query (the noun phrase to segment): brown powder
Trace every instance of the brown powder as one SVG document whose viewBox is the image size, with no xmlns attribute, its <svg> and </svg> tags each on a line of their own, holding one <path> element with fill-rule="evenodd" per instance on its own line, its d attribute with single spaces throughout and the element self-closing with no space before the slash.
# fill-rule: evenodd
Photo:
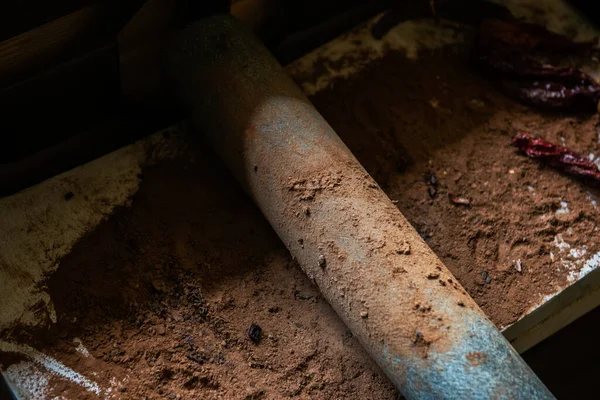
<svg viewBox="0 0 600 400">
<path fill-rule="evenodd" d="M 130 208 L 120 210 L 79 242 L 47 283 L 59 320 L 51 331 L 31 337 L 20 335 L 19 342 L 26 342 L 98 383 L 106 396 L 121 399 L 159 398 L 252 399 L 293 397 L 323 399 L 336 398 L 395 399 L 398 394 L 294 262 L 260 213 L 211 151 L 201 151 L 192 157 L 199 161 L 165 164 L 145 170 L 142 184 Z M 51 394 L 76 399 L 97 398 L 93 394 L 70 382 L 54 378 L 50 380 Z M 252 323 L 262 328 L 261 339 L 255 344 L 246 335 Z M 91 358 L 75 351 L 75 337 L 87 348 Z"/>
<path fill-rule="evenodd" d="M 598 190 L 517 154 L 509 141 L 516 132 L 524 130 L 558 143 L 563 139 L 567 145 L 585 154 L 597 150 L 597 116 L 566 116 L 541 113 L 503 97 L 470 66 L 467 55 L 448 49 L 424 55 L 417 61 L 409 61 L 400 53 L 391 53 L 349 80 L 334 82 L 333 86 L 311 98 L 317 108 L 408 219 L 497 326 L 504 327 L 514 322 L 546 296 L 567 285 L 568 267 L 580 268 L 585 259 L 571 260 L 568 249 L 560 250 L 555 243 L 562 239 L 575 248 L 585 249 L 588 256 L 600 251 L 600 246 L 595 241 L 598 210 L 592 202 L 599 194 Z M 470 206 L 452 204 L 450 194 L 471 200 Z M 430 178 L 433 173 L 436 180 L 433 186 Z M 562 210 L 566 202 L 569 212 Z"/>
<path fill-rule="evenodd" d="M 201 150 L 189 161 L 160 165 L 144 171 L 143 183 L 130 208 L 121 210 L 80 241 L 47 283 L 60 321 L 48 331 L 30 336 L 20 331 L 19 338 L 100 384 L 113 398 L 195 398 L 250 399 L 296 397 L 301 398 L 391 399 L 400 397 L 289 256 L 262 216 L 210 151 Z M 515 131 L 523 129 L 539 134 L 585 153 L 597 147 L 596 117 L 544 115 L 504 98 L 469 68 L 466 55 L 452 53 L 427 55 L 413 62 L 394 52 L 349 81 L 337 81 L 334 87 L 315 96 L 312 100 L 345 142 L 463 285 L 498 326 L 509 325 L 543 297 L 566 284 L 566 271 L 555 243 L 558 234 L 578 249 L 587 246 L 588 255 L 599 251 L 594 242 L 598 212 L 591 203 L 599 192 L 515 153 L 509 142 Z M 83 399 L 96 397 L 78 386 L 59 379 L 51 379 L 52 395 Z M 472 200 L 470 206 L 458 206 L 448 201 L 449 192 Z M 252 323 L 261 327 L 261 340 L 255 344 L 246 335 Z M 90 351 L 90 358 L 75 350 L 75 337 Z M 561 213 L 561 202 L 566 202 L 570 211 Z M 474 354 L 473 365 L 486 361 Z M 521 272 L 514 266 L 520 260 Z"/>
</svg>

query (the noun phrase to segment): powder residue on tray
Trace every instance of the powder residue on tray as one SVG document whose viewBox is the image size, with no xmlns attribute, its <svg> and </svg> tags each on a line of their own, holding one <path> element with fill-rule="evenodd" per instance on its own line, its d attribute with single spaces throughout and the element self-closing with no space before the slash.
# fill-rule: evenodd
<svg viewBox="0 0 600 400">
<path fill-rule="evenodd" d="M 141 186 L 130 207 L 122 208 L 76 244 L 46 283 L 59 321 L 47 331 L 30 332 L 18 328 L 0 335 L 20 344 L 7 349 L 0 344 L 0 368 L 6 369 L 15 377 L 29 377 L 40 385 L 31 388 L 47 398 L 90 399 L 98 398 L 89 386 L 34 369 L 21 357 L 9 363 L 3 352 L 29 349 L 69 371 L 74 371 L 93 382 L 101 398 L 128 399 L 158 398 L 182 399 L 353 398 L 397 399 L 399 395 L 294 261 L 261 214 L 211 151 L 203 150 L 174 161 L 144 169 Z"/>
<path fill-rule="evenodd" d="M 562 289 L 590 263 L 586 257 L 594 255 L 600 248 L 594 239 L 597 235 L 598 210 L 593 203 L 600 193 L 567 175 L 518 155 L 511 145 L 511 137 L 521 130 L 543 132 L 546 138 L 579 150 L 584 154 L 596 151 L 598 116 L 563 116 L 540 112 L 508 99 L 494 89 L 470 64 L 468 50 L 458 53 L 454 47 L 432 52 L 422 52 L 417 60 L 409 60 L 402 52 L 391 52 L 351 78 L 337 81 L 311 98 L 317 108 L 412 224 L 497 326 L 506 327 L 544 299 Z M 586 255 L 555 247 L 555 238 L 559 233 L 570 248 L 585 249 Z M 447 198 L 453 194 L 469 200 L 469 207 L 458 206 Z M 422 178 L 428 174 L 436 175 L 435 197 L 431 195 L 431 185 Z M 560 212 L 563 203 L 568 204 L 569 212 Z M 519 259 L 523 270 L 514 267 Z"/>
<path fill-rule="evenodd" d="M 464 42 L 464 33 L 451 28 L 436 25 L 435 21 L 429 19 L 406 21 L 391 28 L 385 35 L 385 41 L 372 37 L 371 30 L 384 15 L 379 16 L 346 33 L 339 38 L 322 46 L 314 51 L 286 66 L 286 70 L 297 79 L 300 86 L 306 94 L 312 95 L 329 86 L 338 79 L 352 76 L 378 60 L 390 51 L 401 50 L 410 59 L 417 59 L 419 49 L 437 49 L 450 45 Z"/>
</svg>

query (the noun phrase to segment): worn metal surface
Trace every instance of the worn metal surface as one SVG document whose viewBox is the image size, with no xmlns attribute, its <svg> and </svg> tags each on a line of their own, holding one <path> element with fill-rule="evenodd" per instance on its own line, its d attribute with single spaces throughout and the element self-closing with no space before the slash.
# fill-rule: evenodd
<svg viewBox="0 0 600 400">
<path fill-rule="evenodd" d="M 344 321 L 403 394 L 410 399 L 551 399 L 550 393 L 487 318 L 353 156 L 339 138 L 263 46 L 230 17 L 218 16 L 196 22 L 185 29 L 176 40 L 167 58 L 167 70 L 199 129 L 205 133 L 307 274 Z"/>
</svg>

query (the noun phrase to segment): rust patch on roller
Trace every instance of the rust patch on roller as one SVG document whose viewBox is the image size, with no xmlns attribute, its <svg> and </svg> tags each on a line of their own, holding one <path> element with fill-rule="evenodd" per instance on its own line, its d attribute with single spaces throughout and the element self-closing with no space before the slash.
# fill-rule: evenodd
<svg viewBox="0 0 600 400">
<path fill-rule="evenodd" d="M 487 354 L 483 352 L 471 352 L 466 355 L 467 362 L 468 361 L 469 362 L 471 366 L 477 367 L 482 365 L 486 363 L 487 361 Z"/>
</svg>

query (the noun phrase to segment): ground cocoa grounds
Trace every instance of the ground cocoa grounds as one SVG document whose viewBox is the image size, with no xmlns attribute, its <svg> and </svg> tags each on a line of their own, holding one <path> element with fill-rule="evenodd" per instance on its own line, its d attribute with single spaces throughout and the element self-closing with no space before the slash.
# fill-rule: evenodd
<svg viewBox="0 0 600 400">
<path fill-rule="evenodd" d="M 365 167 L 456 277 L 497 326 L 504 327 L 514 322 L 546 296 L 565 286 L 573 260 L 556 246 L 557 235 L 577 249 L 585 248 L 588 257 L 600 250 L 595 240 L 599 213 L 595 201 L 600 193 L 597 189 L 518 154 L 511 145 L 511 137 L 522 130 L 559 144 L 563 143 L 584 154 L 598 152 L 598 117 L 594 115 L 563 115 L 538 111 L 506 98 L 472 67 L 467 52 L 446 48 L 435 53 L 425 54 L 417 61 L 410 61 L 401 53 L 395 51 L 348 80 L 340 80 L 311 98 L 314 104 Z M 456 205 L 449 201 L 449 194 L 470 199 L 471 206 Z M 521 260 L 521 272 L 517 271 L 516 260 Z"/>
<path fill-rule="evenodd" d="M 147 169 L 131 207 L 119 211 L 80 241 L 47 283 L 59 320 L 46 334 L 27 338 L 28 343 L 110 389 L 115 398 L 196 398 L 249 399 L 289 397 L 323 399 L 391 399 L 400 397 L 292 260 L 272 230 L 212 152 L 201 147 L 187 159 Z M 548 255 L 559 252 L 554 243 L 558 234 L 578 248 L 586 245 L 590 254 L 599 250 L 594 242 L 598 212 L 591 203 L 599 191 L 515 153 L 509 138 L 522 128 L 586 153 L 597 148 L 597 117 L 543 114 L 505 98 L 471 68 L 467 55 L 449 49 L 409 62 L 401 53 L 392 53 L 348 81 L 340 81 L 311 99 L 345 142 L 498 327 L 512 323 L 547 294 L 566 284 L 567 269 Z M 53 395 L 82 399 L 95 397 L 77 386 L 57 378 L 51 384 Z M 263 328 L 258 344 L 246 337 L 252 323 Z M 456 206 L 448 200 L 449 193 L 470 199 L 471 206 Z M 79 341 L 90 351 L 90 358 L 74 350 Z M 562 202 L 568 203 L 569 213 L 556 213 Z M 522 272 L 515 268 L 515 259 L 522 259 Z"/>
<path fill-rule="evenodd" d="M 211 151 L 200 150 L 191 161 L 161 165 L 144 171 L 143 182 L 131 208 L 121 210 L 78 243 L 47 283 L 60 321 L 46 337 L 33 339 L 35 346 L 66 365 L 95 380 L 104 388 L 112 387 L 114 398 L 134 399 L 182 398 L 224 399 L 297 398 L 332 399 L 337 398 L 388 399 L 399 398 L 398 394 L 291 258 L 260 213 Z M 54 395 L 80 399 L 96 397 L 73 383 L 51 382 Z M 258 344 L 248 338 L 247 331 L 254 322 L 262 329 Z M 86 346 L 92 357 L 86 357 L 74 350 L 75 337 Z"/>
</svg>

